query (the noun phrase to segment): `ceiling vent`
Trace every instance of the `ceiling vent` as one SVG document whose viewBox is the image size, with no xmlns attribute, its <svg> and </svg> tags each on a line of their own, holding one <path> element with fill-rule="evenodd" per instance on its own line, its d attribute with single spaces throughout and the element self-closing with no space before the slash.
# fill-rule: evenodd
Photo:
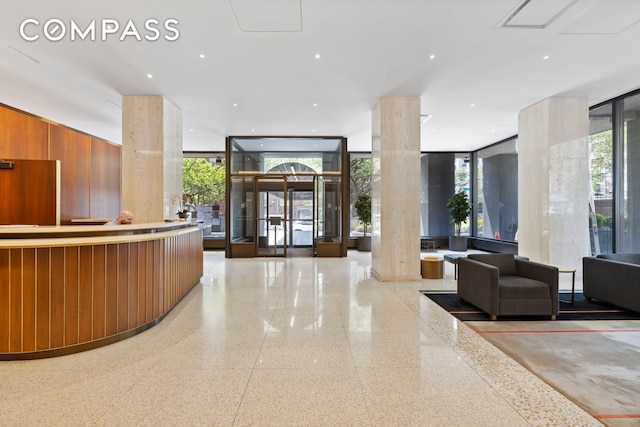
<svg viewBox="0 0 640 427">
<path fill-rule="evenodd" d="M 554 21 L 572 6 L 580 0 L 523 0 L 507 17 L 499 26 L 503 28 L 517 28 L 544 29 Z"/>
</svg>

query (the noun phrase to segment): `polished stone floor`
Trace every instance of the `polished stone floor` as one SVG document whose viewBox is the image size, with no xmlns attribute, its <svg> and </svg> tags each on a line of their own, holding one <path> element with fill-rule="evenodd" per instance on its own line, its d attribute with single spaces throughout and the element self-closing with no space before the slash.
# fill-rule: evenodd
<svg viewBox="0 0 640 427">
<path fill-rule="evenodd" d="M 419 289 L 455 289 L 452 264 L 445 263 L 445 279 L 402 283 L 378 282 L 370 277 L 371 254 L 350 251 L 346 259 L 300 258 L 225 259 L 222 252 L 206 252 L 204 278 L 158 326 L 115 345 L 68 356 L 43 360 L 0 362 L 0 424 L 11 426 L 73 426 L 78 425 L 135 426 L 578 426 L 603 425 L 575 404 L 419 293 Z"/>
</svg>

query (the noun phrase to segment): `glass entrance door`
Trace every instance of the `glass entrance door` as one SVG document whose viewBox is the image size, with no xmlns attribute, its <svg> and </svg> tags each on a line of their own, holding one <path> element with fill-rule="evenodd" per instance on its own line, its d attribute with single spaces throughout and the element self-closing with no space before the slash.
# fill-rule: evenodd
<svg viewBox="0 0 640 427">
<path fill-rule="evenodd" d="M 256 234 L 258 237 L 256 243 L 256 256 L 275 256 L 286 257 L 287 253 L 288 240 L 287 217 L 287 186 L 286 177 L 282 176 L 276 177 L 256 177 L 255 183 L 256 187 L 255 195 L 257 195 L 255 219 Z"/>
<path fill-rule="evenodd" d="M 313 181 L 303 182 L 292 182 L 288 183 L 288 199 L 287 203 L 289 207 L 288 216 L 289 222 L 290 246 L 300 248 L 312 248 L 314 240 L 314 202 Z"/>
</svg>

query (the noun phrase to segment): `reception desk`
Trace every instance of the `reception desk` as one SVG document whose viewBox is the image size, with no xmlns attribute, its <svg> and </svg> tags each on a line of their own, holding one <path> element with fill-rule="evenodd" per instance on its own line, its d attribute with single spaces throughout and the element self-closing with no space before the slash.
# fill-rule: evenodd
<svg viewBox="0 0 640 427">
<path fill-rule="evenodd" d="M 108 226 L 65 226 L 0 228 L 0 360 L 30 359 L 62 355 L 106 345 L 134 335 L 156 324 L 198 283 L 203 273 L 203 254 L 202 231 L 194 224 L 181 222 Z"/>
</svg>

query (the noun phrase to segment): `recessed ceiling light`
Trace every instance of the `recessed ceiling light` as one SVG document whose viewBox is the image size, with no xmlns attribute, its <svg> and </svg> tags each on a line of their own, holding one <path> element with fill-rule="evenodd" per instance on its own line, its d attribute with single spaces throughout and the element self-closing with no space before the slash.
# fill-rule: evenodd
<svg viewBox="0 0 640 427">
<path fill-rule="evenodd" d="M 312 133 L 315 133 L 317 131 L 314 129 L 313 128 Z"/>
<path fill-rule="evenodd" d="M 435 59 L 435 55 L 433 54 L 429 56 L 429 59 Z"/>
<path fill-rule="evenodd" d="M 316 107 L 319 105 L 316 103 L 314 103 L 313 106 Z"/>
<path fill-rule="evenodd" d="M 251 132 L 255 132 L 255 129 L 251 129 Z"/>
<path fill-rule="evenodd" d="M 237 107 L 239 105 L 237 103 L 233 103 L 233 107 Z"/>
<path fill-rule="evenodd" d="M 200 54 L 199 57 L 201 58 L 205 58 L 205 55 L 204 54 Z"/>
<path fill-rule="evenodd" d="M 475 107 L 475 103 L 471 103 L 470 105 L 471 107 Z"/>
<path fill-rule="evenodd" d="M 315 59 L 320 59 L 320 54 L 318 53 L 316 54 L 315 55 Z"/>
<path fill-rule="evenodd" d="M 149 79 L 153 78 L 153 75 L 151 74 L 147 74 L 147 76 Z"/>
<path fill-rule="evenodd" d="M 546 55 L 542 58 L 545 60 L 549 59 L 549 55 Z"/>
<path fill-rule="evenodd" d="M 194 129 L 192 128 L 191 127 L 190 132 L 194 132 Z"/>
</svg>

